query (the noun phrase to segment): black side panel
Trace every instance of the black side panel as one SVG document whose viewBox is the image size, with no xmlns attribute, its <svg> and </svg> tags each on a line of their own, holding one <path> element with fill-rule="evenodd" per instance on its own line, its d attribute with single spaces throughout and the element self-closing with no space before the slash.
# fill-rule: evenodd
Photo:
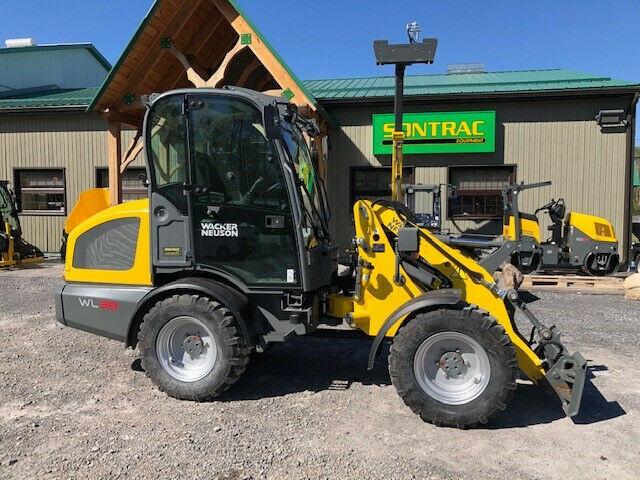
<svg viewBox="0 0 640 480">
<path fill-rule="evenodd" d="M 125 218 L 106 222 L 91 229 L 79 236 L 74 251 L 73 268 L 124 271 L 131 269 L 134 263 L 140 222 L 138 218 Z"/>
<path fill-rule="evenodd" d="M 188 216 L 182 214 L 172 203 L 163 196 L 157 193 L 152 193 L 151 206 L 152 250 L 154 267 L 184 268 L 191 265 L 191 256 L 190 233 L 191 223 Z"/>
</svg>

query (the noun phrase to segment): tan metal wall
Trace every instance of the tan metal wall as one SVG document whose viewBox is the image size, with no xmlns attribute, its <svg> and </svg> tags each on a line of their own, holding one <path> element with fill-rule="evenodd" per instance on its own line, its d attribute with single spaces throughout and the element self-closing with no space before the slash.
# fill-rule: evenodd
<svg viewBox="0 0 640 480">
<path fill-rule="evenodd" d="M 0 114 L 0 179 L 8 179 L 13 185 L 15 168 L 64 168 L 65 172 L 67 213 L 71 211 L 76 202 L 80 192 L 96 186 L 96 167 L 107 167 L 106 122 L 97 114 L 56 112 L 52 113 L 22 114 Z M 59 252 L 62 230 L 66 216 L 46 215 L 21 215 L 21 221 L 25 238 L 46 252 Z M 134 132 L 126 130 L 123 134 L 123 149 L 127 147 Z M 144 165 L 139 157 L 134 164 Z"/>
<path fill-rule="evenodd" d="M 405 107 L 408 112 L 486 110 L 496 110 L 496 152 L 491 154 L 410 155 L 405 157 L 405 165 L 416 167 L 415 180 L 419 183 L 443 183 L 447 181 L 447 165 L 479 165 L 512 164 L 517 166 L 517 181 L 533 182 L 551 180 L 554 186 L 526 192 L 521 197 L 521 210 L 532 213 L 538 207 L 552 198 L 564 197 L 569 210 L 581 211 L 604 217 L 613 222 L 618 238 L 622 241 L 626 225 L 624 221 L 626 181 L 625 177 L 626 147 L 626 134 L 622 132 L 603 133 L 594 118 L 600 109 L 626 108 L 630 100 L 625 98 L 576 98 L 570 99 L 505 101 L 501 102 L 475 102 L 451 104 L 412 104 Z M 393 105 L 374 106 L 361 104 L 352 106 L 328 107 L 342 126 L 331 133 L 327 183 L 333 214 L 333 234 L 342 248 L 346 248 L 353 234 L 350 217 L 350 170 L 352 166 L 390 165 L 390 156 L 374 156 L 372 152 L 372 138 L 371 117 L 374 113 L 390 113 Z M 459 222 L 462 228 L 497 233 L 501 222 L 468 222 Z M 542 236 L 546 238 L 546 220 L 544 218 Z"/>
</svg>

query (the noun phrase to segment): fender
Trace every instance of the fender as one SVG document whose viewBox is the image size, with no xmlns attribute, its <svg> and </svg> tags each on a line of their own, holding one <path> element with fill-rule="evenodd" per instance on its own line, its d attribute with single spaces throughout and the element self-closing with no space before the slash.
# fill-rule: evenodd
<svg viewBox="0 0 640 480">
<path fill-rule="evenodd" d="M 372 370 L 380 345 L 386 334 L 398 321 L 409 314 L 425 308 L 440 305 L 455 305 L 461 302 L 461 291 L 452 289 L 441 289 L 439 290 L 433 290 L 412 299 L 404 304 L 391 314 L 382 326 L 376 336 L 370 349 L 367 369 Z"/>
<path fill-rule="evenodd" d="M 187 277 L 172 282 L 152 290 L 139 302 L 136 311 L 129 324 L 126 342 L 126 347 L 130 347 L 135 343 L 135 339 L 132 339 L 132 328 L 138 318 L 141 311 L 155 299 L 161 297 L 167 292 L 176 293 L 192 292 L 201 293 L 223 304 L 234 316 L 238 322 L 241 330 L 247 341 L 249 347 L 254 347 L 255 343 L 254 336 L 251 332 L 248 321 L 251 317 L 248 311 L 249 302 L 245 295 L 233 288 L 229 286 L 208 278 L 198 277 Z"/>
</svg>

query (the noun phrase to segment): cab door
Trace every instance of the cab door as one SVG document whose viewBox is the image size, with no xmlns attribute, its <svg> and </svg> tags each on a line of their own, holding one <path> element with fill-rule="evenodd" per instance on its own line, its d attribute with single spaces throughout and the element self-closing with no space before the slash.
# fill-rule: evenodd
<svg viewBox="0 0 640 480">
<path fill-rule="evenodd" d="M 195 261 L 198 265 L 219 270 L 238 279 L 247 286 L 256 287 L 281 286 L 298 286 L 300 281 L 294 225 L 282 164 L 273 142 L 266 137 L 261 111 L 252 103 L 239 96 L 208 94 L 187 95 L 193 225 L 194 253 Z"/>
<path fill-rule="evenodd" d="M 153 104 L 146 120 L 146 134 L 145 143 L 148 159 L 148 167 L 151 181 L 150 196 L 150 216 L 153 265 L 158 272 L 189 268 L 193 267 L 193 255 L 192 251 L 193 239 L 189 209 L 189 196 L 190 174 L 188 150 L 188 138 L 187 117 L 185 113 L 185 95 L 171 95 L 159 99 Z"/>
</svg>

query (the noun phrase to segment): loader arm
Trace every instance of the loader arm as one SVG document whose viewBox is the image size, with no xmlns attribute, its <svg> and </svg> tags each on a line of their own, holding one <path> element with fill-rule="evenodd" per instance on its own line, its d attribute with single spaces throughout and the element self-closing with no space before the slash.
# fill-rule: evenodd
<svg viewBox="0 0 640 480">
<path fill-rule="evenodd" d="M 355 325 L 372 336 L 376 336 L 386 322 L 399 307 L 426 292 L 403 270 L 403 286 L 396 285 L 392 282 L 395 272 L 396 254 L 392 239 L 405 224 L 405 219 L 394 209 L 362 199 L 354 205 L 354 213 L 356 236 L 360 261 L 364 263 L 360 298 L 355 300 L 353 318 Z M 442 242 L 426 228 L 420 228 L 420 244 L 419 257 L 451 281 L 453 289 L 459 291 L 461 300 L 489 313 L 502 325 L 515 347 L 519 365 L 525 374 L 536 383 L 544 377 L 542 362 L 515 329 L 503 298 L 486 286 L 494 283 L 492 276 L 473 259 L 461 251 Z M 403 317 L 387 330 L 386 336 L 394 336 L 406 316 Z"/>
<path fill-rule="evenodd" d="M 404 320 L 425 308 L 455 308 L 455 297 L 459 296 L 461 306 L 468 312 L 478 309 L 493 317 L 504 330 L 515 350 L 518 366 L 531 381 L 553 389 L 560 399 L 567 415 L 572 416 L 578 413 L 586 375 L 587 362 L 580 353 L 569 354 L 560 340 L 560 334 L 555 326 L 548 327 L 539 321 L 519 297 L 516 290 L 500 290 L 490 273 L 463 252 L 441 241 L 431 232 L 412 223 L 403 206 L 396 207 L 393 203 L 362 200 L 354 205 L 354 216 L 360 268 L 357 280 L 352 317 L 353 325 L 376 337 L 369 358 L 370 369 L 377 349 L 384 336 L 395 336 Z M 401 262 L 400 247 L 401 230 L 408 226 L 417 230 L 418 240 L 415 253 L 418 261 L 423 261 L 426 269 L 433 269 L 434 275 L 424 274 L 422 279 L 410 270 L 407 262 Z M 525 340 L 515 326 L 514 315 L 518 308 L 533 327 L 530 341 Z M 425 282 L 430 282 L 430 286 L 425 288 Z"/>
</svg>

